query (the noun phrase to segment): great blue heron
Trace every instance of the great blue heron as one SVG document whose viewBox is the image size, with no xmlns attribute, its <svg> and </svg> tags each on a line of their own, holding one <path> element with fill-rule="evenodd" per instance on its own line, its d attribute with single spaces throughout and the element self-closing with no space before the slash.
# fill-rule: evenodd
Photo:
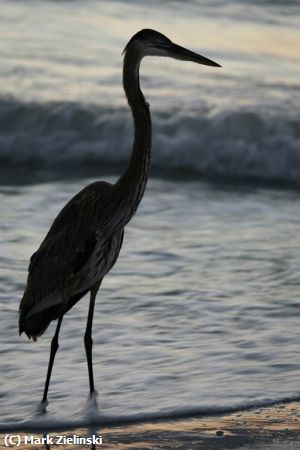
<svg viewBox="0 0 300 450">
<path fill-rule="evenodd" d="M 51 345 L 50 356 L 42 403 L 46 402 L 49 384 L 54 360 L 58 347 L 58 337 L 63 317 L 86 293 L 90 292 L 90 302 L 86 330 L 84 338 L 89 377 L 90 394 L 94 393 L 94 384 L 92 362 L 92 324 L 95 299 L 103 278 L 114 265 L 118 257 L 123 240 L 124 228 L 136 211 L 144 193 L 149 171 L 151 147 L 151 118 L 149 108 L 141 91 L 139 80 L 139 70 L 141 61 L 144 56 L 164 56 L 211 66 L 220 67 L 217 63 L 175 44 L 161 33 L 150 29 L 144 29 L 133 36 L 124 49 L 123 85 L 134 120 L 134 141 L 131 155 L 127 168 L 115 184 L 98 181 L 87 186 L 71 199 L 59 213 L 38 250 L 31 256 L 27 284 L 20 306 L 19 330 L 20 334 L 24 331 L 34 341 L 43 334 L 52 320 L 58 319 L 55 333 Z"/>
</svg>

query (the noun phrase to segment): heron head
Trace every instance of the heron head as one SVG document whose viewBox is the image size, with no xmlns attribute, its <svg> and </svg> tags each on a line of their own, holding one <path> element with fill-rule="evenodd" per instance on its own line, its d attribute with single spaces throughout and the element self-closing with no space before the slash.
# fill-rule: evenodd
<svg viewBox="0 0 300 450">
<path fill-rule="evenodd" d="M 134 35 L 130 40 L 126 46 L 123 53 L 133 49 L 138 52 L 141 58 L 145 56 L 162 56 L 185 61 L 191 61 L 200 64 L 217 67 L 221 67 L 220 65 L 209 59 L 174 43 L 168 38 L 161 33 L 151 29 L 143 29 Z"/>
</svg>

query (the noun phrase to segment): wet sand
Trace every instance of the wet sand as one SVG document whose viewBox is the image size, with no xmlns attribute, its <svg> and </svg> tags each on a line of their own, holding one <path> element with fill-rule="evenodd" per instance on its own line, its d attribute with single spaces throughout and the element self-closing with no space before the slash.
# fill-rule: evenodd
<svg viewBox="0 0 300 450">
<path fill-rule="evenodd" d="M 42 438 L 40 432 L 32 432 L 20 433 L 21 444 L 17 447 L 21 450 L 44 449 L 62 449 L 77 450 L 92 447 L 81 443 L 60 444 L 56 443 L 56 436 L 65 436 L 72 439 L 74 435 L 80 437 L 87 437 L 94 434 L 102 437 L 102 445 L 97 444 L 96 449 L 110 449 L 127 450 L 131 449 L 142 450 L 147 449 L 154 450 L 158 449 L 203 450 L 225 450 L 229 449 L 252 450 L 295 450 L 300 449 L 300 402 L 285 404 L 222 415 L 186 419 L 138 423 L 133 425 L 116 426 L 91 429 L 61 430 L 57 432 L 49 431 L 49 436 L 55 442 L 48 447 L 44 444 L 34 443 L 24 444 L 24 437 L 32 435 L 36 438 Z M 1 449 L 6 448 L 4 444 L 5 433 L 0 434 Z M 13 448 L 12 444 L 7 448 Z"/>
</svg>

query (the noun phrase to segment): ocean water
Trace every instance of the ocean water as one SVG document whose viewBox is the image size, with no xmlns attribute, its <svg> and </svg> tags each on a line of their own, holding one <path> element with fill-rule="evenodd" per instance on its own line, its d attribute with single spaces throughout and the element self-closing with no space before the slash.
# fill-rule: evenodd
<svg viewBox="0 0 300 450">
<path fill-rule="evenodd" d="M 55 323 L 36 344 L 18 336 L 18 305 L 25 286 L 29 258 L 39 245 L 55 216 L 72 195 L 94 179 L 116 180 L 129 156 L 132 134 L 131 118 L 122 89 L 122 51 L 132 34 L 144 27 L 157 29 L 175 41 L 220 63 L 224 67 L 217 69 L 160 58 L 146 58 L 141 67 L 142 88 L 151 106 L 153 125 L 152 175 L 138 213 L 126 229 L 123 247 L 117 264 L 104 281 L 98 296 L 94 320 L 94 371 L 99 411 L 92 416 L 98 422 L 227 410 L 300 397 L 299 310 L 300 274 L 300 205 L 299 201 L 300 159 L 300 55 L 300 1 L 243 1 L 201 0 L 154 2 L 38 1 L 0 0 L 0 203 L 0 299 L 2 310 L 0 321 L 0 429 L 65 424 L 87 423 L 88 380 L 83 341 L 89 298 L 82 299 L 64 318 L 49 394 L 48 415 L 37 418 L 36 409 L 41 397 Z"/>
</svg>

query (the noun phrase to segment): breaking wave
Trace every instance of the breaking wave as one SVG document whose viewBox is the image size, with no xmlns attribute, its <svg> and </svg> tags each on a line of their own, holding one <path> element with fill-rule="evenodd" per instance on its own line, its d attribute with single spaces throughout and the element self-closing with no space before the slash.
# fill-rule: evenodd
<svg viewBox="0 0 300 450">
<path fill-rule="evenodd" d="M 180 110 L 153 112 L 153 147 L 152 164 L 159 176 L 178 176 L 210 177 L 233 180 L 258 180 L 265 183 L 274 182 L 300 185 L 300 122 L 298 117 L 285 114 L 242 109 L 217 111 L 204 107 L 203 109 L 190 111 Z M 116 165 L 124 165 L 128 159 L 132 137 L 132 121 L 129 111 L 125 108 L 112 108 L 95 105 L 85 105 L 77 103 L 48 103 L 20 102 L 12 98 L 0 99 L 0 164 L 3 170 L 14 170 L 20 167 L 31 173 L 38 169 L 63 174 L 72 169 L 80 173 L 96 169 L 100 176 L 102 171 L 114 171 Z"/>
</svg>

